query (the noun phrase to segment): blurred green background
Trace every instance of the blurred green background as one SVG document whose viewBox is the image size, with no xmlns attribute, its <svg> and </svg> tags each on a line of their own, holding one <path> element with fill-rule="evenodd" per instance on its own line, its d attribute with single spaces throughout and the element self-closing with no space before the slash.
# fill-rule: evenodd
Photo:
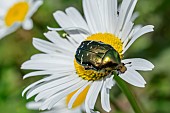
<svg viewBox="0 0 170 113">
<path fill-rule="evenodd" d="M 170 0 L 161 0 L 157 1 L 153 0 L 139 0 L 135 11 L 138 11 L 140 15 L 135 22 L 137 24 L 144 24 L 142 25 L 153 24 L 155 27 L 155 31 L 143 36 L 135 42 L 131 48 L 127 52 L 125 56 L 127 58 L 138 57 L 145 58 L 149 60 L 154 63 L 155 67 L 154 71 L 148 72 L 141 72 L 141 73 L 147 82 L 146 88 L 138 88 L 129 85 L 133 92 L 138 98 L 141 105 L 144 109 L 144 113 L 170 113 L 170 49 Z M 30 31 L 26 31 L 21 28 L 14 33 L 0 40 L 0 113 L 38 113 L 38 111 L 32 111 L 26 109 L 25 105 L 27 101 L 25 98 L 21 97 L 21 93 L 23 89 L 38 78 L 31 78 L 24 80 L 22 78 L 23 75 L 28 72 L 20 69 L 21 64 L 25 61 L 29 59 L 32 55 L 39 52 L 32 46 L 32 37 L 36 37 L 45 39 L 43 33 L 48 31 L 46 26 L 57 27 L 58 26 L 54 19 L 52 14 L 57 10 L 63 10 L 69 6 L 73 6 L 82 12 L 82 7 L 81 0 L 45 0 L 44 3 L 33 17 L 34 24 L 34 28 Z M 111 92 L 111 97 L 112 109 L 111 113 L 134 113 L 128 102 L 126 98 L 121 92 L 119 88 L 116 85 Z M 100 108 L 100 103 L 97 103 L 97 108 L 101 109 Z"/>
</svg>

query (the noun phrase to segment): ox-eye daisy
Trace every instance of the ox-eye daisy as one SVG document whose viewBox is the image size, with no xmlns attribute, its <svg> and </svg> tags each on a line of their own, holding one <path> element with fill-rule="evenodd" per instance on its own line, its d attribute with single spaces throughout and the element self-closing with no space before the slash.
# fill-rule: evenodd
<svg viewBox="0 0 170 113">
<path fill-rule="evenodd" d="M 72 94 L 69 95 L 65 98 L 59 101 L 53 108 L 53 109 L 45 111 L 39 111 L 42 113 L 83 113 L 83 111 L 85 111 L 85 110 L 84 106 L 83 101 L 79 101 L 78 98 L 75 103 L 77 103 L 72 106 L 74 106 L 73 109 L 68 109 L 67 105 L 69 101 L 71 98 Z M 43 101 L 37 102 L 32 102 L 34 101 L 27 103 L 26 106 L 28 109 L 35 110 L 39 110 L 40 106 L 42 105 Z M 83 92 L 82 95 L 83 96 L 84 96 Z"/>
<path fill-rule="evenodd" d="M 42 0 L 35 0 L 37 1 L 31 0 L 0 0 L 0 38 L 2 38 L 7 35 L 13 32 L 18 28 L 21 26 L 26 30 L 28 30 L 32 29 L 33 25 L 31 18 L 32 16 L 37 10 L 42 3 Z"/>
<path fill-rule="evenodd" d="M 108 112 L 111 110 L 109 99 L 109 91 L 115 83 L 113 79 L 113 72 L 119 74 L 115 76 L 121 77 L 122 79 L 131 84 L 138 87 L 144 87 L 146 83 L 143 77 L 135 70 L 140 70 L 147 71 L 153 69 L 153 64 L 146 60 L 140 58 L 126 59 L 122 58 L 124 54 L 134 41 L 144 34 L 153 31 L 153 26 L 149 25 L 142 27 L 135 27 L 131 19 L 137 0 L 124 0 L 122 1 L 120 10 L 118 15 L 117 5 L 118 7 L 117 0 L 83 0 L 83 7 L 85 16 L 85 20 L 78 11 L 74 7 L 67 8 L 65 12 L 60 11 L 54 12 L 54 17 L 59 24 L 63 28 L 54 29 L 50 29 L 55 31 L 50 31 L 44 34 L 50 41 L 46 41 L 39 39 L 33 38 L 33 45 L 39 50 L 43 52 L 43 54 L 37 54 L 31 57 L 31 60 L 27 61 L 22 65 L 22 69 L 37 70 L 24 76 L 24 78 L 33 76 L 46 75 L 48 76 L 34 83 L 29 86 L 23 91 L 23 96 L 27 91 L 27 99 L 35 95 L 35 101 L 45 100 L 40 108 L 41 110 L 50 109 L 59 101 L 66 96 L 72 92 L 76 91 L 68 103 L 68 107 L 71 108 L 76 98 L 80 99 L 85 99 L 85 108 L 87 113 L 92 113 L 98 96 L 101 91 L 101 104 L 103 109 Z M 59 34 L 56 32 L 58 30 L 65 30 L 67 34 L 65 38 L 61 38 Z M 88 90 L 87 94 L 85 98 L 78 98 L 78 96 L 83 90 Z"/>
</svg>

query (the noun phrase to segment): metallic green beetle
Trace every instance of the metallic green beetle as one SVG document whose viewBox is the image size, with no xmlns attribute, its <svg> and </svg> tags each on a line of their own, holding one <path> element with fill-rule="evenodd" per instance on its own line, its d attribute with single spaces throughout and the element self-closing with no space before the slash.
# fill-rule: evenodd
<svg viewBox="0 0 170 113">
<path fill-rule="evenodd" d="M 85 70 L 94 70 L 100 72 L 106 72 L 111 73 L 109 72 L 117 71 L 123 73 L 127 70 L 127 69 L 123 63 L 121 63 L 121 60 L 118 52 L 111 46 L 107 44 L 101 43 L 103 42 L 91 41 L 83 41 L 79 47 L 78 48 L 76 52 L 75 58 L 77 62 L 85 68 Z"/>
</svg>

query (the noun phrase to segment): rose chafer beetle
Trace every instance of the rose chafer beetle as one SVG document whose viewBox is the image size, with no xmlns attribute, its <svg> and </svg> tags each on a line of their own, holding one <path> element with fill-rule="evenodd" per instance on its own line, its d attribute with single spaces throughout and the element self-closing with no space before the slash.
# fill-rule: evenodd
<svg viewBox="0 0 170 113">
<path fill-rule="evenodd" d="M 123 63 L 121 63 L 121 60 L 118 52 L 111 46 L 107 44 L 101 43 L 103 42 L 91 41 L 83 41 L 79 47 L 78 48 L 76 52 L 75 58 L 78 64 L 82 65 L 85 69 L 86 70 L 94 70 L 100 72 L 107 72 L 111 73 L 111 72 L 115 71 L 119 72 L 124 73 L 127 69 Z"/>
</svg>

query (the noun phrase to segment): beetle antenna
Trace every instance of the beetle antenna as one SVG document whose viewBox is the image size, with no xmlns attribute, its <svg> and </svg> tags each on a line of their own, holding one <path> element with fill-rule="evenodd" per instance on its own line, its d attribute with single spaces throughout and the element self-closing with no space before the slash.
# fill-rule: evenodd
<svg viewBox="0 0 170 113">
<path fill-rule="evenodd" d="M 124 65 L 127 64 L 131 64 L 133 62 L 129 62 L 127 63 L 123 63 Z"/>
</svg>

